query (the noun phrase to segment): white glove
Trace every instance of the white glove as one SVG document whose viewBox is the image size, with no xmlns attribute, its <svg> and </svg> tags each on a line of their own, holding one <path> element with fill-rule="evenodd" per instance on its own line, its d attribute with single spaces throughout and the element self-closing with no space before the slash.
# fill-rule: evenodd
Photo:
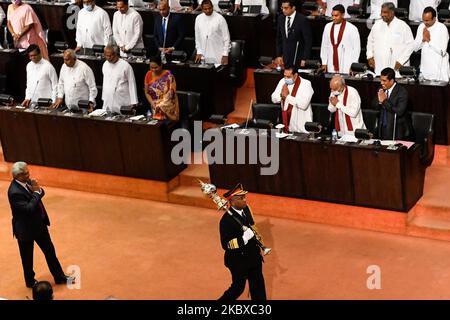
<svg viewBox="0 0 450 320">
<path fill-rule="evenodd" d="M 255 234 L 254 233 L 251 228 L 248 228 L 244 233 L 242 237 L 244 241 L 245 246 L 246 245 L 250 239 L 254 237 Z"/>
</svg>

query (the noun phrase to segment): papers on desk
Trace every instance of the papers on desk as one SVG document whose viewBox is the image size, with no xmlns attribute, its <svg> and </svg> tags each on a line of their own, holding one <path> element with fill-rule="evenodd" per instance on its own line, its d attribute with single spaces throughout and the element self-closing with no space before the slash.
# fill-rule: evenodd
<svg viewBox="0 0 450 320">
<path fill-rule="evenodd" d="M 337 140 L 344 143 L 347 142 L 357 142 L 358 140 L 354 135 L 346 134 L 344 135 L 340 138 Z"/>
<path fill-rule="evenodd" d="M 233 123 L 233 124 L 226 125 L 221 127 L 221 129 L 235 129 L 239 128 L 239 125 L 237 123 Z"/>
<path fill-rule="evenodd" d="M 413 145 L 416 143 L 410 141 L 394 140 L 396 141 L 390 140 L 383 140 L 371 139 L 369 140 L 364 140 L 359 144 L 362 145 L 371 145 L 376 141 L 380 141 L 381 145 L 384 146 L 390 147 L 392 148 L 387 148 L 390 149 L 395 149 L 391 146 L 395 146 L 396 144 L 400 144 L 408 149 Z M 398 146 L 396 146 L 395 150 L 396 148 L 397 150 Z"/>
<path fill-rule="evenodd" d="M 280 133 L 276 132 L 275 136 L 280 139 L 285 138 L 291 136 L 293 136 L 293 134 L 285 133 L 284 132 Z"/>
<path fill-rule="evenodd" d="M 106 115 L 107 113 L 107 111 L 102 109 L 97 109 L 95 110 L 89 114 L 89 117 L 102 117 Z"/>
<path fill-rule="evenodd" d="M 145 116 L 143 115 L 139 115 L 135 116 L 128 118 L 133 121 L 136 121 L 145 119 Z"/>
</svg>

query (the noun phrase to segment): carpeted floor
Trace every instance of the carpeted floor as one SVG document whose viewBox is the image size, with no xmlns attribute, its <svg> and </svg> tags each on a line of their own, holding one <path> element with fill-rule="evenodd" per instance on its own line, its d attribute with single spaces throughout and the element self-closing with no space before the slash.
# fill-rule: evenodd
<svg viewBox="0 0 450 320">
<path fill-rule="evenodd" d="M 120 299 L 217 299 L 230 284 L 230 276 L 223 264 L 223 252 L 220 246 L 218 232 L 219 213 L 212 210 L 163 203 L 87 193 L 54 188 L 46 188 L 45 204 L 52 222 L 51 232 L 58 256 L 64 268 L 81 269 L 80 288 L 70 289 L 63 285 L 55 286 L 55 299 L 104 299 L 110 296 Z M 266 258 L 264 269 L 269 299 L 450 299 L 450 242 L 431 240 L 278 219 L 259 216 L 256 220 L 268 246 L 273 247 L 273 253 Z M 9 299 L 26 299 L 32 293 L 24 284 L 17 245 L 11 234 L 11 214 L 6 194 L 8 182 L 0 182 L 0 296 Z M 52 280 L 40 249 L 35 248 L 35 270 L 37 280 Z M 379 266 L 381 271 L 381 290 L 367 289 L 367 268 L 373 265 Z M 241 298 L 248 299 L 248 289 Z"/>
</svg>

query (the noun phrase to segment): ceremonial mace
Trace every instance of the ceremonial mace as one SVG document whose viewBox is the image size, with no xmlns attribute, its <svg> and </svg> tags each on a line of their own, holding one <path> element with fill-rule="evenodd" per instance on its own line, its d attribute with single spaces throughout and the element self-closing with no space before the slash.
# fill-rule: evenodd
<svg viewBox="0 0 450 320">
<path fill-rule="evenodd" d="M 198 179 L 201 187 L 202 192 L 210 198 L 211 198 L 213 202 L 217 205 L 217 210 L 225 210 L 242 228 L 244 232 L 249 228 L 254 232 L 256 241 L 258 246 L 263 250 L 263 254 L 264 256 L 270 253 L 272 249 L 265 246 L 262 242 L 262 238 L 253 226 L 248 227 L 242 224 L 242 222 L 237 219 L 232 213 L 229 209 L 230 205 L 228 201 L 220 197 L 217 193 L 217 189 L 215 185 L 211 184 L 205 183 Z"/>
</svg>

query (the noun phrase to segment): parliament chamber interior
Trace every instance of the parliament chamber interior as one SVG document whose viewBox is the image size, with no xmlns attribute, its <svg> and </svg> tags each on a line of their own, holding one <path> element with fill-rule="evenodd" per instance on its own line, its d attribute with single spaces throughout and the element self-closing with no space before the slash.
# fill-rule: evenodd
<svg viewBox="0 0 450 320">
<path fill-rule="evenodd" d="M 359 0 L 295 1 L 285 0 L 198 1 L 186 0 L 51 1 L 0 0 L 0 136 L 2 156 L 0 163 L 0 271 L 0 297 L 10 300 L 26 300 L 31 291 L 23 283 L 21 256 L 11 232 L 11 210 L 15 211 L 8 188 L 16 180 L 14 163 L 27 162 L 30 173 L 45 190 L 44 204 L 51 219 L 50 232 L 65 273 L 77 277 L 72 291 L 53 282 L 44 254 L 35 249 L 35 278 L 52 282 L 54 299 L 72 300 L 216 300 L 232 279 L 224 263 L 223 244 L 221 215 L 231 214 L 232 200 L 225 195 L 241 183 L 257 229 L 253 236 L 272 250 L 264 258 L 263 269 L 267 300 L 352 299 L 450 299 L 450 231 L 450 117 L 449 56 L 450 0 L 401 0 L 395 1 Z M 382 273 L 381 287 L 368 285 L 373 265 Z M 256 292 L 247 286 L 239 299 L 250 300 Z"/>
</svg>

